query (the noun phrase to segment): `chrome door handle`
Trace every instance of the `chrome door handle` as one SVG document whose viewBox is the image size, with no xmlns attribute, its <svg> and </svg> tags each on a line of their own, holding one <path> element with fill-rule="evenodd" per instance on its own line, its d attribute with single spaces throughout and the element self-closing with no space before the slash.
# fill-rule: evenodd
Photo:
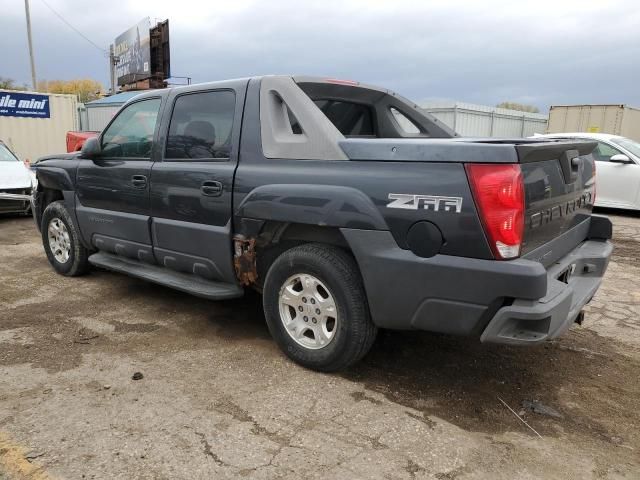
<svg viewBox="0 0 640 480">
<path fill-rule="evenodd" d="M 133 175 L 131 178 L 131 182 L 134 187 L 137 188 L 145 188 L 147 184 L 147 177 L 143 175 Z"/>
<path fill-rule="evenodd" d="M 205 196 L 220 196 L 223 191 L 223 186 L 221 182 L 217 181 L 206 181 L 201 184 L 201 193 Z"/>
</svg>

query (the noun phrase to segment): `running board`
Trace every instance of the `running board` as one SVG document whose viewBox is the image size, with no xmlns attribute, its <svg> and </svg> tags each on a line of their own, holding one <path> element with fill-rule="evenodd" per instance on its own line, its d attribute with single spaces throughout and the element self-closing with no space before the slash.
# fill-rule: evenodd
<svg viewBox="0 0 640 480">
<path fill-rule="evenodd" d="M 103 252 L 98 252 L 89 257 L 89 262 L 95 266 L 152 282 L 194 295 L 203 298 L 213 300 L 223 300 L 241 297 L 245 293 L 242 288 L 234 284 L 211 281 L 195 275 L 177 272 L 166 268 Z"/>
</svg>

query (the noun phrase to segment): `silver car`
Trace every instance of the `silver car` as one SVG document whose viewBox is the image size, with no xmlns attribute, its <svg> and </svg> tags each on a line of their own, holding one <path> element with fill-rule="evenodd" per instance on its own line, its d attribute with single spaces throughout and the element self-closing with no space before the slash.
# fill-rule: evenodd
<svg viewBox="0 0 640 480">
<path fill-rule="evenodd" d="M 7 145 L 0 141 L 0 214 L 5 213 L 22 213 L 26 214 L 30 211 L 32 194 L 35 184 L 34 176 L 30 169 L 9 149 Z"/>
</svg>

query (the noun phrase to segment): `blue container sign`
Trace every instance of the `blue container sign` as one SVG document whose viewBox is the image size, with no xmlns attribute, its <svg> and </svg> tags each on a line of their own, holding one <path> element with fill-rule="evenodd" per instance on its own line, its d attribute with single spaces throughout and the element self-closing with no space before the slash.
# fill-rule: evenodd
<svg viewBox="0 0 640 480">
<path fill-rule="evenodd" d="M 0 116 L 19 117 L 44 118 L 50 118 L 50 113 L 49 96 L 36 94 L 0 91 Z"/>
</svg>

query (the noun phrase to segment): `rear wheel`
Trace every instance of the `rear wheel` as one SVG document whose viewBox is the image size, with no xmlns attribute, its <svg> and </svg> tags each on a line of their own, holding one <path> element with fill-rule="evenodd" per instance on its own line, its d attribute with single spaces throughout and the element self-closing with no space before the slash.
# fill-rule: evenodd
<svg viewBox="0 0 640 480">
<path fill-rule="evenodd" d="M 377 329 L 370 319 L 367 301 L 357 265 L 351 256 L 339 248 L 318 244 L 307 244 L 290 249 L 280 255 L 270 267 L 264 284 L 263 301 L 265 315 L 270 332 L 283 351 L 292 359 L 303 366 L 320 371 L 335 371 L 346 367 L 361 359 L 371 349 Z"/>
<path fill-rule="evenodd" d="M 48 205 L 43 214 L 41 231 L 43 244 L 48 260 L 57 272 L 66 276 L 76 276 L 87 272 L 89 268 L 88 260 L 89 252 L 81 243 L 78 230 L 62 201 L 56 201 Z"/>
</svg>

